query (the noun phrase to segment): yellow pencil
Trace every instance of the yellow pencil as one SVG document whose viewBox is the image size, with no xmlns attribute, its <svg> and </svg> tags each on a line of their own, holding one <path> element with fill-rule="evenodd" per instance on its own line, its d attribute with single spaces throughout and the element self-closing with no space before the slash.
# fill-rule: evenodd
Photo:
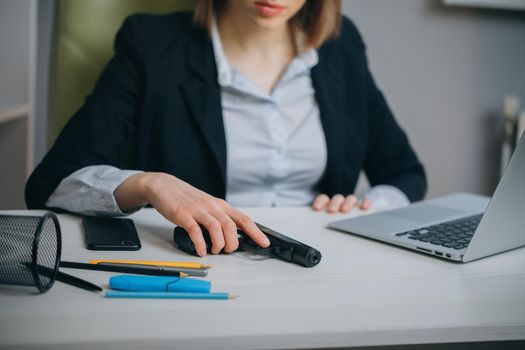
<svg viewBox="0 0 525 350">
<path fill-rule="evenodd" d="M 114 263 L 129 264 L 146 265 L 157 266 L 181 268 L 196 269 L 207 269 L 212 267 L 209 265 L 205 265 L 200 263 L 192 262 L 173 262 L 159 261 L 137 260 L 120 260 L 104 259 L 99 260 L 91 260 L 88 262 L 92 264 L 107 263 Z"/>
</svg>

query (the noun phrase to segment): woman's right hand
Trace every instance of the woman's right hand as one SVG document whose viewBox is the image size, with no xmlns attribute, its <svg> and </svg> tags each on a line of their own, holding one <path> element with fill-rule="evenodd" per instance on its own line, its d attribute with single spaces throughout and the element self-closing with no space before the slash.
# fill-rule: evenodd
<svg viewBox="0 0 525 350">
<path fill-rule="evenodd" d="M 267 247 L 271 244 L 268 239 L 248 216 L 229 205 L 226 201 L 212 196 L 171 175 L 164 173 L 145 172 L 132 175 L 117 187 L 114 193 L 119 208 L 123 211 L 149 203 L 154 207 L 167 219 L 186 230 L 194 244 L 198 255 L 202 257 L 206 256 L 206 245 L 199 225 L 203 225 L 209 232 L 212 244 L 211 253 L 218 254 L 223 248 L 226 253 L 234 252 L 238 247 L 237 227 L 241 229 L 261 247 Z"/>
</svg>

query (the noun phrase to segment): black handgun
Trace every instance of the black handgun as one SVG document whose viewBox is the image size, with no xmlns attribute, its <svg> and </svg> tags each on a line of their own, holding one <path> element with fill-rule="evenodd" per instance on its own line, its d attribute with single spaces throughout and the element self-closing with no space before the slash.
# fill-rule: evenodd
<svg viewBox="0 0 525 350">
<path fill-rule="evenodd" d="M 270 246 L 267 248 L 260 248 L 243 230 L 238 230 L 239 248 L 240 251 L 250 251 L 261 255 L 265 255 L 277 258 L 289 262 L 295 263 L 307 267 L 312 267 L 317 265 L 320 261 L 322 256 L 319 251 L 309 246 L 257 223 L 258 228 L 267 236 L 270 241 Z M 197 255 L 195 248 L 186 230 L 181 227 L 176 227 L 174 231 L 174 240 L 179 249 L 193 255 Z M 211 240 L 208 232 L 202 225 L 201 228 L 206 244 L 207 252 L 211 251 Z"/>
</svg>

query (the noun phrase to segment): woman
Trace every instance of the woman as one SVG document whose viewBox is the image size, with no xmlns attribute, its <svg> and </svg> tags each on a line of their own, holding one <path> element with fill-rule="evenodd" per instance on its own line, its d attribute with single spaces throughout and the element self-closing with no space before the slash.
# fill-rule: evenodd
<svg viewBox="0 0 525 350">
<path fill-rule="evenodd" d="M 117 35 L 114 56 L 102 74 L 92 94 L 65 127 L 52 148 L 30 178 L 25 190 L 28 208 L 53 207 L 86 214 L 113 215 L 128 213 L 150 204 L 169 220 L 187 230 L 200 256 L 206 256 L 205 245 L 199 224 L 210 232 L 213 253 L 235 251 L 238 246 L 236 227 L 242 228 L 259 246 L 266 247 L 269 243 L 250 218 L 232 207 L 255 205 L 312 205 L 315 210 L 348 211 L 356 205 L 365 210 L 371 205 L 370 199 L 359 202 L 353 194 L 360 170 L 364 169 L 373 188 L 368 193 L 406 202 L 421 199 L 426 189 L 424 172 L 404 133 L 397 124 L 368 70 L 363 43 L 353 23 L 340 15 L 340 0 L 260 0 L 201 0 L 194 14 L 182 13 L 161 16 L 135 15 L 128 18 Z"/>
</svg>

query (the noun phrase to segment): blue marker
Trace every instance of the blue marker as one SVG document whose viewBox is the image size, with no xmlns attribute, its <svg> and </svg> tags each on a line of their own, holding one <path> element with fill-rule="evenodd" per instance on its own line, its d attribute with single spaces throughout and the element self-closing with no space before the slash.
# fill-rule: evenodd
<svg viewBox="0 0 525 350">
<path fill-rule="evenodd" d="M 123 291 L 136 292 L 179 292 L 202 293 L 209 293 L 211 288 L 211 283 L 208 281 L 189 278 L 185 278 L 165 276 L 151 276 L 129 275 L 118 275 L 110 278 L 109 284 L 110 288 Z"/>
</svg>

